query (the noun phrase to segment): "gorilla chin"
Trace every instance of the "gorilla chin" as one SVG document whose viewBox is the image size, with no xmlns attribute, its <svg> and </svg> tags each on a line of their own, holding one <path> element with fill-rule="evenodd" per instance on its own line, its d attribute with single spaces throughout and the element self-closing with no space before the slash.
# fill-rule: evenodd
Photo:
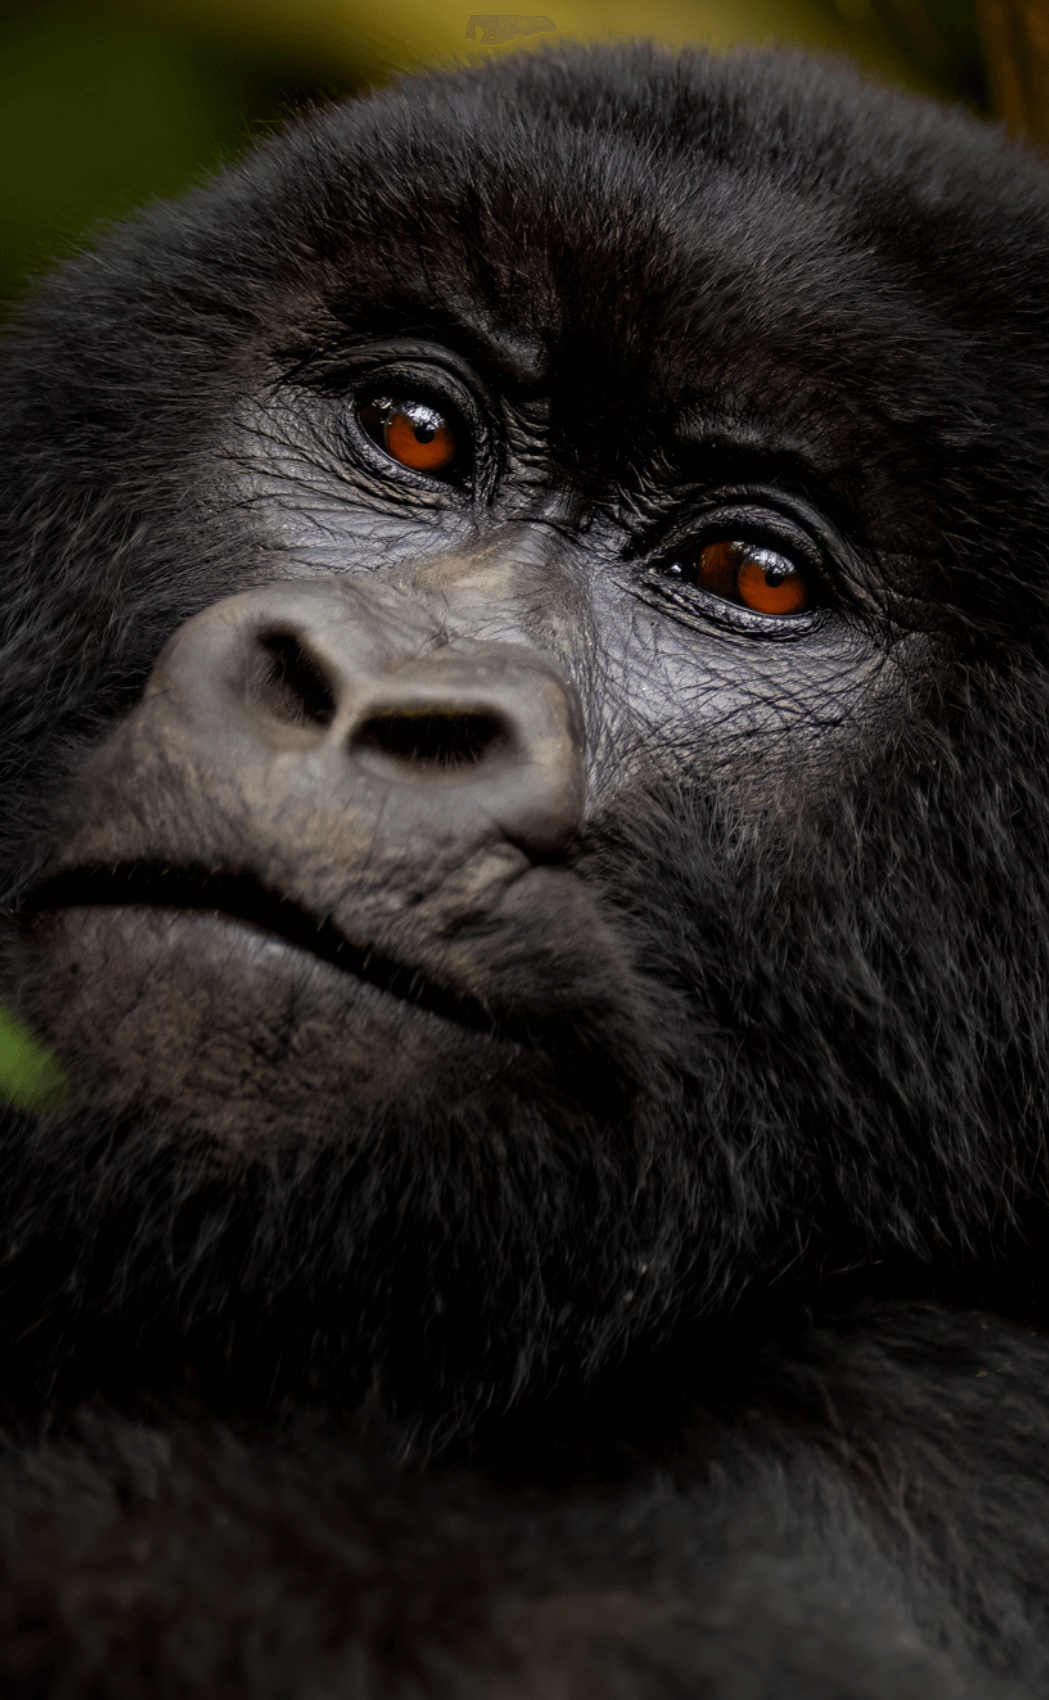
<svg viewBox="0 0 1049 1700">
<path fill-rule="evenodd" d="M 654 1098 L 655 1067 L 644 1084 L 630 1071 L 639 1050 L 659 1054 L 639 1036 L 637 1008 L 592 986 L 553 985 L 542 1014 L 509 1008 L 505 1016 L 362 954 L 365 977 L 316 957 L 269 928 L 209 909 L 104 903 L 41 908 L 23 935 L 22 1006 L 65 1061 L 74 1087 L 65 1114 L 35 1128 L 9 1130 L 5 1169 L 9 1209 L 33 1227 L 19 1258 L 8 1256 L 8 1324 L 17 1327 L 19 1268 L 47 1266 L 48 1318 L 33 1325 L 30 1352 L 13 1351 L 9 1389 L 49 1382 L 53 1404 L 83 1399 L 86 1378 L 109 1403 L 162 1399 L 248 1418 L 306 1395 L 359 1426 L 381 1411 L 399 1450 L 419 1461 L 477 1445 L 493 1414 L 520 1402 L 527 1387 L 584 1386 L 596 1368 L 671 1326 L 680 1269 L 694 1257 L 683 1166 L 675 1173 L 674 1136 Z M 559 950 L 580 948 L 561 876 L 554 876 Z M 545 918 L 523 880 L 512 887 L 514 924 Z M 56 874 L 37 888 L 44 904 L 91 881 Z M 198 881 L 199 901 L 245 893 L 246 882 Z M 120 869 L 95 884 L 100 895 L 114 878 L 142 894 L 150 875 Z M 607 973 L 593 921 L 586 941 L 590 974 Z M 532 998 L 542 983 L 534 960 L 518 961 Z"/>
<path fill-rule="evenodd" d="M 56 1700 L 1024 1700 L 1049 1693 L 1049 188 L 1044 165 L 968 118 L 794 57 L 671 55 L 639 46 L 517 55 L 313 112 L 177 207 L 153 207 L 47 280 L 4 338 L 0 369 L 0 996 L 58 1057 L 71 1086 L 63 1109 L 0 1109 L 0 1692 Z"/>
<path fill-rule="evenodd" d="M 351 1138 L 357 1117 L 429 1091 L 446 1094 L 471 1077 L 510 1074 L 521 1047 L 479 1026 L 481 1010 L 421 982 L 418 1001 L 390 990 L 386 974 L 380 982 L 328 961 L 263 925 L 229 917 L 215 902 L 214 911 L 144 905 L 80 907 L 49 913 L 35 924 L 27 954 L 34 960 L 24 979 L 23 1004 L 35 1027 L 65 1060 L 77 1100 L 123 1115 L 146 1116 L 179 1105 L 187 1135 L 210 1132 L 228 1156 L 263 1153 L 279 1135 Z M 302 1104 L 309 1104 L 309 1128 L 302 1127 Z"/>
<path fill-rule="evenodd" d="M 536 1106 L 571 1105 L 600 1121 L 621 1122 L 638 1087 L 628 1060 L 645 1053 L 643 1001 L 624 987 L 625 952 L 574 877 L 551 869 L 519 870 L 478 927 L 461 923 L 450 936 L 424 935 L 420 904 L 412 916 L 416 954 L 426 970 L 347 937 L 342 918 L 397 947 L 405 929 L 365 891 L 347 891 L 336 919 L 317 921 L 296 903 L 267 891 L 252 875 L 189 874 L 138 863 L 49 874 L 28 897 L 20 949 L 22 1010 L 63 1061 L 70 1084 L 69 1107 L 102 1108 L 123 1118 L 178 1114 L 186 1138 L 211 1138 L 219 1162 L 258 1157 L 284 1142 L 358 1139 L 363 1117 L 417 1120 L 429 1101 L 495 1102 L 518 1093 Z"/>
</svg>

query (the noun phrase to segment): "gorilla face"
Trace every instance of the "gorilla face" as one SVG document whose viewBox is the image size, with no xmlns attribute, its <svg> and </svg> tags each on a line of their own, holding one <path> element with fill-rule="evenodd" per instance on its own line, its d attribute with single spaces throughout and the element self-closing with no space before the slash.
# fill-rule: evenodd
<svg viewBox="0 0 1049 1700">
<path fill-rule="evenodd" d="M 224 1386 L 253 1407 L 291 1387 L 350 1404 L 368 1393 L 445 1433 L 556 1381 L 583 1378 L 787 1270 L 997 1242 L 1044 1176 L 1047 890 L 1045 635 L 1049 194 L 1043 179 L 965 121 L 791 61 L 670 59 L 638 50 L 509 61 L 483 74 L 424 80 L 309 120 L 181 208 L 152 212 L 46 287 L 9 348 L 4 461 L 7 987 L 71 1081 L 64 1115 L 7 1128 L 7 1331 L 37 1367 L 79 1353 L 77 1375 Z"/>
</svg>

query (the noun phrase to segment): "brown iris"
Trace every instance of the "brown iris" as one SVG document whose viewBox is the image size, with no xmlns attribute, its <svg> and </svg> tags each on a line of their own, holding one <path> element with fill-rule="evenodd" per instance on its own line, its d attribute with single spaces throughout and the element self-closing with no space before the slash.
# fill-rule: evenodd
<svg viewBox="0 0 1049 1700">
<path fill-rule="evenodd" d="M 375 441 L 399 464 L 413 470 L 434 473 L 442 472 L 450 467 L 460 451 L 455 432 L 446 417 L 429 404 L 411 400 L 380 398 L 361 406 L 359 416 L 362 424 Z"/>
<path fill-rule="evenodd" d="M 689 581 L 717 596 L 739 603 L 756 612 L 776 616 L 794 615 L 807 609 L 810 598 L 805 578 L 791 560 L 777 551 L 742 541 L 726 540 L 706 544 L 689 565 L 680 569 Z"/>
</svg>

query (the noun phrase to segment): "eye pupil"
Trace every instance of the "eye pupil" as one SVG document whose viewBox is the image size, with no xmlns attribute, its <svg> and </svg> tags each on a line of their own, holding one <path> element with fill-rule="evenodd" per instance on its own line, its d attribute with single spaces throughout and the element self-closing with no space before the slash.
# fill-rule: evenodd
<svg viewBox="0 0 1049 1700">
<path fill-rule="evenodd" d="M 414 432 L 417 441 L 422 444 L 427 444 L 433 441 L 437 432 L 437 425 L 427 421 L 417 421 L 414 426 Z"/>
</svg>

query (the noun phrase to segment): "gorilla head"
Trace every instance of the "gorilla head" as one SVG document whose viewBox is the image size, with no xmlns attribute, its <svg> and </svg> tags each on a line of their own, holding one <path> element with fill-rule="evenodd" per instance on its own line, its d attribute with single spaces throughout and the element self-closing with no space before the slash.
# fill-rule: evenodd
<svg viewBox="0 0 1049 1700">
<path fill-rule="evenodd" d="M 289 1395 L 388 1414 L 432 1442 L 658 1354 L 674 1337 L 789 1279 L 795 1292 L 827 1269 L 1002 1255 L 1047 1187 L 1049 852 L 1049 187 L 1040 169 L 967 120 L 800 61 L 632 50 L 542 55 L 404 85 L 309 118 L 181 206 L 153 209 L 47 283 L 7 343 L 2 460 L 5 990 L 63 1062 L 71 1092 L 60 1116 L 8 1114 L 3 1129 L 3 1335 L 15 1398 L 193 1388 L 215 1407 L 262 1411 Z"/>
</svg>

